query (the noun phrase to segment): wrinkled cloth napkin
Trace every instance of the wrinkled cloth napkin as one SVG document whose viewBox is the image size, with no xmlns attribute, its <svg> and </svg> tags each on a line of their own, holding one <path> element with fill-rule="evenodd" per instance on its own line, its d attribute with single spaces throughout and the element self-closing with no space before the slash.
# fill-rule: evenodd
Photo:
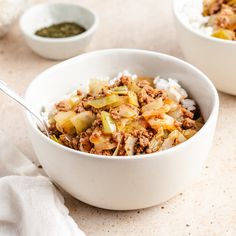
<svg viewBox="0 0 236 236">
<path fill-rule="evenodd" d="M 5 138 L 3 133 L 0 132 L 0 236 L 84 236 L 85 234 L 81 231 L 73 220 L 69 215 L 69 211 L 64 205 L 64 200 L 62 196 L 46 176 L 41 175 L 39 169 L 30 161 L 14 146 Z"/>
</svg>

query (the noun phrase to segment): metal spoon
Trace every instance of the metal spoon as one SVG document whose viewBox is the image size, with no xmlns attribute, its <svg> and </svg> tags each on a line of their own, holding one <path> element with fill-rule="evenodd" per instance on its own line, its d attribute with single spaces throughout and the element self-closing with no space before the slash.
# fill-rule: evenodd
<svg viewBox="0 0 236 236">
<path fill-rule="evenodd" d="M 32 114 L 39 122 L 43 128 L 45 132 L 48 137 L 50 137 L 48 129 L 48 126 L 46 122 L 43 118 L 43 117 L 39 115 L 32 110 L 27 103 L 24 98 L 23 98 L 14 91 L 8 87 L 8 85 L 4 82 L 0 80 L 0 90 L 4 92 L 4 93 L 10 97 Z"/>
</svg>

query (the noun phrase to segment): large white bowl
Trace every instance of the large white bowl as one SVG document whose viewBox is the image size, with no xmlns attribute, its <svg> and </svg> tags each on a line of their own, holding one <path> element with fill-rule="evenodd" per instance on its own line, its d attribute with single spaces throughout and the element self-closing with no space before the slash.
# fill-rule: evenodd
<svg viewBox="0 0 236 236">
<path fill-rule="evenodd" d="M 198 70 L 185 62 L 170 56 L 148 51 L 125 49 L 112 49 L 85 54 L 66 61 L 50 68 L 38 76 L 30 85 L 26 94 L 27 101 L 36 111 L 40 110 L 41 106 L 52 102 L 76 88 L 84 88 L 88 85 L 89 79 L 104 76 L 113 76 L 127 68 L 132 73 L 153 77 L 157 75 L 178 79 L 182 85 L 197 102 L 200 107 L 206 123 L 202 129 L 193 137 L 182 144 L 168 150 L 153 154 L 128 157 L 111 157 L 89 154 L 73 150 L 56 143 L 49 139 L 38 130 L 30 115 L 27 113 L 27 121 L 30 138 L 40 162 L 51 179 L 76 198 L 91 205 L 107 209 L 126 210 L 149 207 L 166 201 L 184 189 L 197 178 L 211 146 L 216 124 L 218 112 L 218 96 L 215 88 L 208 78 Z"/>
<path fill-rule="evenodd" d="M 98 18 L 93 12 L 88 9 L 77 4 L 67 3 L 47 3 L 45 4 L 39 4 L 31 8 L 23 14 L 20 20 L 20 27 L 26 41 L 28 45 L 33 51 L 41 56 L 49 59 L 60 60 L 69 58 L 77 55 L 84 52 L 98 26 Z M 75 36 L 63 38 L 46 38 L 35 35 L 35 32 L 39 29 L 49 26 L 53 24 L 61 23 L 62 22 L 72 22 L 77 23 L 85 27 L 86 31 L 83 33 Z"/>
<path fill-rule="evenodd" d="M 218 90 L 234 95 L 236 95 L 236 76 L 235 78 L 236 70 L 235 62 L 236 52 L 236 41 L 231 41 L 219 39 L 210 36 L 206 36 L 196 31 L 188 24 L 184 22 L 183 18 L 180 13 L 184 2 L 189 1 L 189 0 L 173 0 L 173 11 L 176 24 L 177 38 L 186 59 L 186 60 L 200 69 L 212 80 Z M 192 1 L 203 1 L 201 0 L 191 0 Z"/>
</svg>

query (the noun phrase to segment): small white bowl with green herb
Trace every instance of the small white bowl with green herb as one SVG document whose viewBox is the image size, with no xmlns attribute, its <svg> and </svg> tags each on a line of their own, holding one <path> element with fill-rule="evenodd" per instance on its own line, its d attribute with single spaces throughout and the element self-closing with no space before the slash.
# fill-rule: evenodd
<svg viewBox="0 0 236 236">
<path fill-rule="evenodd" d="M 34 52 L 43 57 L 55 60 L 63 60 L 77 55 L 84 52 L 94 33 L 98 25 L 98 18 L 92 11 L 77 4 L 65 3 L 50 3 L 46 4 L 40 4 L 33 7 L 24 13 L 20 20 L 20 27 L 23 34 L 28 45 Z"/>
</svg>

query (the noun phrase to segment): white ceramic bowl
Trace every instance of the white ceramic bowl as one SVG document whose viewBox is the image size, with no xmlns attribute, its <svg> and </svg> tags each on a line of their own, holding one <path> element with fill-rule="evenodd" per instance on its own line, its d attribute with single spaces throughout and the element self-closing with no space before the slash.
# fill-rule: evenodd
<svg viewBox="0 0 236 236">
<path fill-rule="evenodd" d="M 87 9 L 81 6 L 76 4 L 62 3 L 48 3 L 34 6 L 24 13 L 20 20 L 20 27 L 22 32 L 29 47 L 36 53 L 43 57 L 50 59 L 58 60 L 65 59 L 75 56 L 81 53 L 85 50 L 93 35 L 97 27 L 98 23 L 98 19 L 94 13 Z M 75 36 L 64 38 L 46 38 L 35 35 L 36 30 L 40 29 L 47 26 L 63 22 L 74 22 L 80 24 L 87 30 L 83 33 Z"/>
<path fill-rule="evenodd" d="M 30 138 L 40 162 L 48 175 L 64 189 L 76 198 L 91 205 L 107 209 L 126 210 L 149 207 L 166 201 L 184 189 L 197 178 L 211 146 L 216 124 L 218 112 L 218 96 L 215 88 L 208 78 L 198 70 L 185 62 L 170 56 L 148 51 L 125 49 L 112 49 L 85 54 L 66 61 L 50 68 L 38 76 L 30 85 L 26 94 L 27 101 L 36 111 L 40 110 L 41 106 L 53 102 L 62 96 L 76 88 L 83 89 L 88 86 L 89 79 L 103 76 L 113 76 L 127 68 L 132 73 L 140 75 L 153 77 L 157 75 L 178 79 L 182 85 L 197 102 L 200 107 L 206 123 L 202 129 L 193 137 L 182 144 L 168 150 L 152 154 L 129 157 L 109 157 L 85 153 L 73 150 L 56 143 L 49 139 L 38 130 L 30 115 L 27 113 L 27 121 Z"/>
<path fill-rule="evenodd" d="M 236 70 L 235 62 L 236 52 L 236 42 L 232 41 L 224 40 L 215 38 L 210 36 L 206 36 L 192 29 L 190 25 L 185 23 L 182 18 L 180 12 L 183 5 L 186 0 L 173 0 L 173 8 L 174 16 L 176 24 L 177 38 L 187 61 L 194 65 L 203 71 L 213 82 L 218 90 L 231 94 L 236 95 L 236 76 L 235 78 Z M 190 0 L 193 1 L 203 1 L 201 0 Z"/>
</svg>

